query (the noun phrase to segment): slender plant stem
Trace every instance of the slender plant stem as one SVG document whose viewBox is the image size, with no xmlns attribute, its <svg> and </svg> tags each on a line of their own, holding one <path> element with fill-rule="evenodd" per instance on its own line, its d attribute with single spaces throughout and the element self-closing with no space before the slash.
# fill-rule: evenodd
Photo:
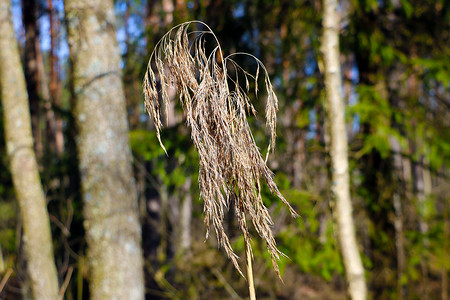
<svg viewBox="0 0 450 300">
<path fill-rule="evenodd" d="M 249 296 L 250 300 L 256 300 L 256 295 L 255 291 L 253 275 L 252 262 L 251 246 L 249 238 L 244 234 L 245 241 L 246 247 L 246 254 L 247 268 L 247 272 L 249 291 Z"/>
<path fill-rule="evenodd" d="M 70 282 L 71 277 L 73 272 L 73 266 L 69 266 L 65 279 L 61 287 L 59 294 L 59 300 L 63 300 L 64 299 L 64 295 L 68 286 Z"/>
<path fill-rule="evenodd" d="M 13 272 L 14 271 L 10 268 L 9 268 L 3 278 L 0 283 L 0 294 L 3 290 L 3 289 L 5 286 L 9 278 Z"/>
</svg>

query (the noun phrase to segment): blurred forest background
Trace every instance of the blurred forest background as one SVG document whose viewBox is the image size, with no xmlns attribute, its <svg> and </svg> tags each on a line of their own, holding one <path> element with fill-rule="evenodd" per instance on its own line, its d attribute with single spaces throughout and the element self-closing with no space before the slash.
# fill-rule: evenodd
<svg viewBox="0 0 450 300">
<path fill-rule="evenodd" d="M 122 138 L 112 134 L 108 143 L 124 144 L 122 153 L 132 150 L 132 173 L 128 172 L 133 188 L 125 191 L 130 207 L 136 208 L 138 229 L 124 228 L 142 236 L 142 263 L 146 299 L 242 299 L 248 294 L 246 282 L 236 271 L 214 237 L 206 239 L 198 183 L 198 156 L 194 148 L 179 103 L 169 109 L 169 125 L 161 132 L 168 156 L 158 144 L 153 123 L 145 111 L 142 90 L 142 81 L 150 54 L 158 40 L 173 26 L 189 20 L 201 20 L 208 24 L 216 34 L 226 54 L 239 51 L 253 54 L 266 64 L 279 101 L 277 147 L 267 162 L 282 193 L 302 217 L 293 220 L 285 208 L 267 188 L 263 188 L 264 201 L 274 219 L 273 229 L 279 248 L 290 258 L 281 258 L 280 267 L 285 286 L 277 279 L 264 244 L 253 230 L 255 285 L 259 299 L 345 299 L 347 295 L 344 267 L 337 240 L 330 187 L 329 131 L 326 124 L 323 58 L 320 51 L 323 5 L 320 0 L 127 0 L 103 1 L 95 17 L 115 19 L 96 31 L 113 33 L 113 42 L 103 49 L 103 56 L 118 54 L 122 75 L 123 89 L 113 81 L 105 81 L 102 88 L 111 100 L 96 107 L 78 105 L 80 89 L 84 89 L 77 76 L 84 66 L 87 71 L 97 65 L 88 59 L 99 49 L 88 49 L 73 62 L 78 36 L 90 31 L 82 26 L 74 28 L 72 20 L 83 0 L 12 0 L 11 9 L 16 39 L 26 80 L 35 153 L 48 211 L 58 283 L 66 299 L 95 299 L 90 293 L 92 262 L 87 254 L 87 240 L 95 241 L 95 234 L 86 235 L 86 230 L 103 208 L 108 209 L 124 196 L 119 191 L 116 199 L 106 206 L 89 203 L 89 195 L 83 194 L 82 181 L 92 179 L 79 171 L 99 163 L 94 160 L 86 161 L 79 140 L 89 141 L 90 151 L 102 152 L 107 142 L 88 132 L 107 125 L 96 119 L 106 114 L 114 122 L 121 122 L 118 106 L 126 106 L 127 124 L 117 130 L 129 136 Z M 450 81 L 450 4 L 445 0 L 341 0 L 340 5 L 340 51 L 349 151 L 349 166 L 354 220 L 370 299 L 448 299 L 450 263 L 449 253 Z M 6 144 L 4 109 L 2 98 L 0 122 L 0 257 L 1 299 L 33 299 L 23 239 L 25 221 L 14 190 Z M 256 142 L 261 149 L 267 147 L 269 139 L 264 130 L 264 101 L 254 102 L 260 116 L 250 120 Z M 231 244 L 240 257 L 244 256 L 244 242 L 235 219 L 231 213 L 226 222 Z M 104 176 L 114 199 L 115 173 L 106 172 Z M 255 67 L 245 56 L 237 61 L 248 68 Z M 118 264 L 122 256 L 111 256 L 112 264 Z M 118 223 L 134 222 L 133 214 Z M 85 116 L 91 124 L 82 125 Z M 114 227 L 116 221 L 102 225 Z M 107 41 L 107 36 L 92 42 Z"/>
</svg>

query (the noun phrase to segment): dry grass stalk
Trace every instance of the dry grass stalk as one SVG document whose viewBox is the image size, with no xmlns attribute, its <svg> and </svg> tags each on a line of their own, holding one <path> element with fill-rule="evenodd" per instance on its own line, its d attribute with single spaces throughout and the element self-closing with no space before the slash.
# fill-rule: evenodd
<svg viewBox="0 0 450 300">
<path fill-rule="evenodd" d="M 246 219 L 250 219 L 261 238 L 265 240 L 272 259 L 274 269 L 280 277 L 277 261 L 282 254 L 277 248 L 271 229 L 273 223 L 268 211 L 262 202 L 260 181 L 264 180 L 270 189 L 289 209 L 292 216 L 298 216 L 280 192 L 273 179 L 273 174 L 262 157 L 255 142 L 247 120 L 247 114 L 257 114 L 247 95 L 250 91 L 249 79 L 254 81 L 256 96 L 258 92 L 258 80 L 261 75 L 264 79 L 267 96 L 265 111 L 266 115 L 266 127 L 270 135 L 269 152 L 275 148 L 277 100 L 266 69 L 260 60 L 250 54 L 236 53 L 224 57 L 219 42 L 211 29 L 205 24 L 199 21 L 191 21 L 172 28 L 157 44 L 150 58 L 144 80 L 145 105 L 149 115 L 153 117 L 158 139 L 161 145 L 165 149 L 160 137 L 162 109 L 167 114 L 169 102 L 169 88 L 173 87 L 177 89 L 182 106 L 186 116 L 187 124 L 191 129 L 191 138 L 198 151 L 200 160 L 199 173 L 200 196 L 204 203 L 205 222 L 208 236 L 211 225 L 215 232 L 219 243 L 224 249 L 236 268 L 242 274 L 237 259 L 223 225 L 225 213 L 232 204 L 247 245 L 250 237 Z M 247 55 L 253 58 L 257 65 L 256 73 L 251 74 L 243 69 L 231 58 L 236 55 Z M 210 51 L 205 50 L 208 36 L 216 46 Z M 196 24 L 205 30 L 188 30 L 191 24 Z M 230 77 L 227 65 L 233 71 Z M 245 86 L 238 81 L 245 79 Z"/>
</svg>

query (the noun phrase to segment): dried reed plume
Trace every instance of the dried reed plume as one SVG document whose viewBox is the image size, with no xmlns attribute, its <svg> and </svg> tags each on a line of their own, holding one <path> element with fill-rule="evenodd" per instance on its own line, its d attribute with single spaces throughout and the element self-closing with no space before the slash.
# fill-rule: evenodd
<svg viewBox="0 0 450 300">
<path fill-rule="evenodd" d="M 166 118 L 169 104 L 169 88 L 176 87 L 186 118 L 187 124 L 191 129 L 191 138 L 199 154 L 199 175 L 200 197 L 204 202 L 204 214 L 208 237 L 211 224 L 214 229 L 219 243 L 224 249 L 238 271 L 242 274 L 237 259 L 223 225 L 225 212 L 233 206 L 251 256 L 250 238 L 246 220 L 250 218 L 257 232 L 266 242 L 276 273 L 280 276 L 277 261 L 282 254 L 277 248 L 271 229 L 273 222 L 261 198 L 261 178 L 265 181 L 270 189 L 289 209 L 292 216 L 298 216 L 282 195 L 273 179 L 273 175 L 258 149 L 247 121 L 247 113 L 255 116 L 256 112 L 247 95 L 250 91 L 249 79 L 254 81 L 256 96 L 258 92 L 258 79 L 262 70 L 267 96 L 265 111 L 266 115 L 266 127 L 270 135 L 270 141 L 267 154 L 275 148 L 277 100 L 266 69 L 260 60 L 252 55 L 244 53 L 236 53 L 224 57 L 218 39 L 208 25 L 199 21 L 191 21 L 179 25 L 168 31 L 155 47 L 149 61 L 143 84 L 146 109 L 154 121 L 157 137 L 161 145 L 165 150 L 159 133 L 162 127 L 161 116 L 162 112 L 158 95 L 161 95 Z M 255 60 L 257 67 L 255 74 L 248 73 L 231 58 L 237 55 L 247 55 Z M 208 35 L 216 46 L 210 51 L 205 50 Z M 196 24 L 205 30 L 188 30 L 191 24 Z M 233 66 L 232 76 L 228 74 L 227 66 Z M 245 85 L 240 84 L 239 79 L 245 80 Z"/>
</svg>

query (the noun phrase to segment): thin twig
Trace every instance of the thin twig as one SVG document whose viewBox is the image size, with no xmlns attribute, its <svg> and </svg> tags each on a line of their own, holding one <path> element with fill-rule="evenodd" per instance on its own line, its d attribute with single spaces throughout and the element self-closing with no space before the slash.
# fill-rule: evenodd
<svg viewBox="0 0 450 300">
<path fill-rule="evenodd" d="M 9 268 L 3 278 L 1 282 L 0 283 L 0 293 L 2 292 L 7 282 L 13 271 L 11 268 Z"/>
<path fill-rule="evenodd" d="M 66 290 L 70 281 L 73 271 L 73 266 L 69 266 L 68 269 L 65 279 L 61 287 L 59 294 L 59 300 L 62 300 L 64 296 Z"/>
<path fill-rule="evenodd" d="M 228 284 L 228 282 L 222 273 L 216 268 L 215 267 L 212 271 L 213 273 L 223 285 L 225 289 L 230 295 L 232 298 L 233 299 L 238 300 L 242 300 L 242 299 L 233 288 L 229 282 Z"/>
<path fill-rule="evenodd" d="M 59 228 L 60 228 L 64 236 L 66 237 L 70 236 L 70 231 L 61 221 L 57 219 L 57 217 L 51 214 L 49 214 L 49 217 L 52 222 Z"/>
</svg>

